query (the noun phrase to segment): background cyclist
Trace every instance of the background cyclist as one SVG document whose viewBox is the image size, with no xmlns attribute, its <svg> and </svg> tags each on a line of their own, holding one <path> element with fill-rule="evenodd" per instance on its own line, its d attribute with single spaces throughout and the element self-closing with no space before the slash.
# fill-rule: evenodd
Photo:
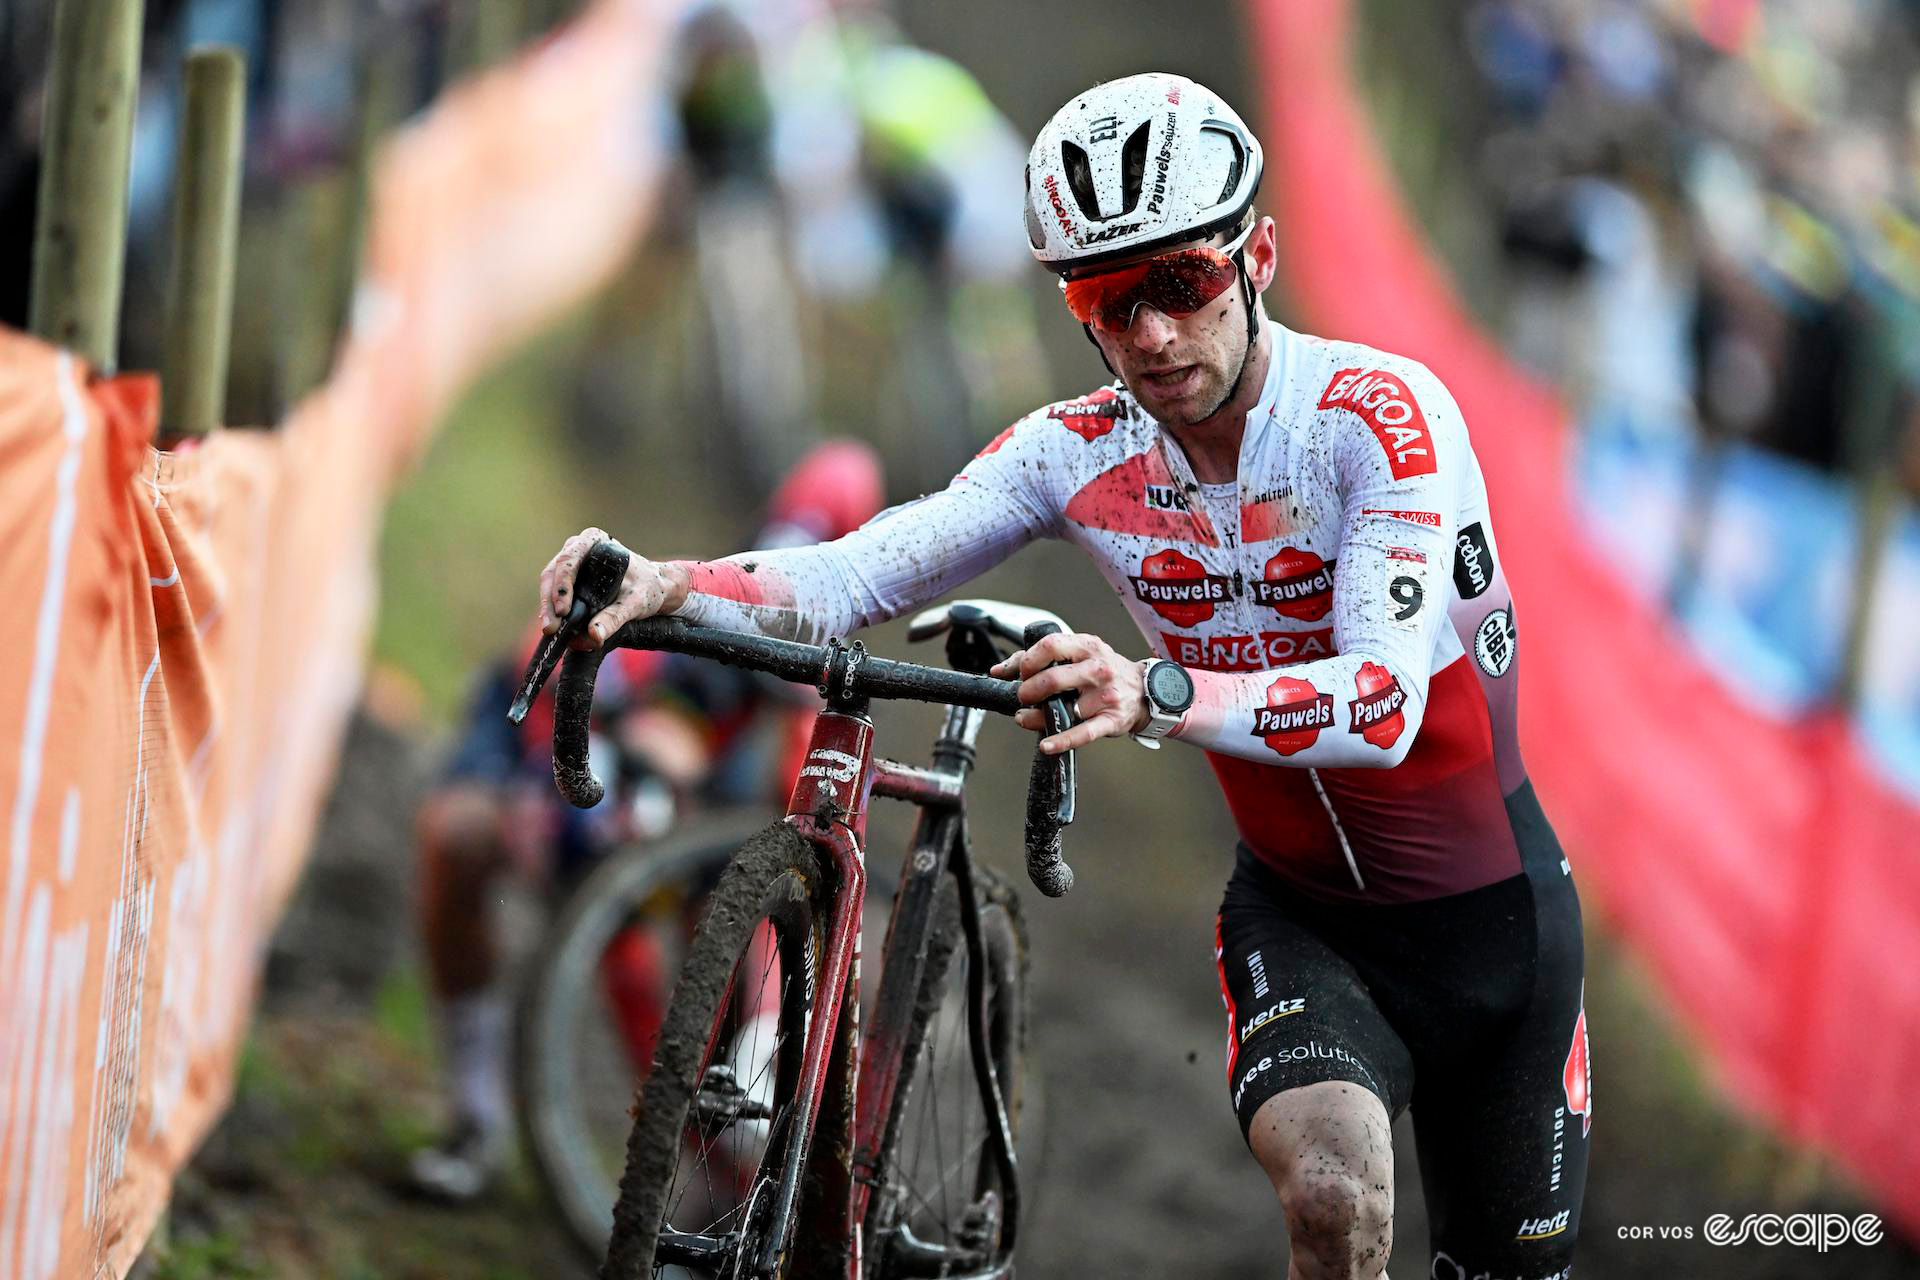
<svg viewBox="0 0 1920 1280">
<path fill-rule="evenodd" d="M 661 835 L 685 806 L 767 801 L 794 776 L 816 705 L 804 692 L 733 668 L 681 656 L 623 651 L 606 668 L 596 692 L 596 720 L 631 775 L 592 811 L 576 811 L 558 799 L 551 777 L 552 692 L 547 691 L 523 725 L 513 727 L 502 714 L 537 637 L 529 636 L 476 678 L 464 723 L 442 782 L 423 799 L 416 822 L 421 932 L 439 1025 L 450 1123 L 439 1141 L 415 1153 L 408 1172 L 417 1190 L 457 1201 L 482 1193 L 504 1158 L 508 1139 L 509 1002 L 499 975 L 497 923 L 490 908 L 505 873 L 570 884 L 620 841 Z M 883 486 L 878 459 L 865 445 L 839 439 L 817 446 L 798 462 L 773 495 L 756 547 L 795 546 L 841 536 L 880 509 Z M 657 984 L 645 955 L 621 953 L 606 976 L 617 992 Z M 753 732 L 771 716 L 777 721 L 771 734 Z"/>
</svg>

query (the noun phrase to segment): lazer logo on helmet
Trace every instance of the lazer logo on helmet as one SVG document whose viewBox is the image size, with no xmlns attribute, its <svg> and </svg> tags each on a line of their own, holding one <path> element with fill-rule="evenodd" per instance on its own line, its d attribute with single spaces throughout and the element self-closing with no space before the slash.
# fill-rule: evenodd
<svg viewBox="0 0 1920 1280">
<path fill-rule="evenodd" d="M 1217 604 L 1230 598 L 1231 582 L 1226 576 L 1207 573 L 1201 562 L 1170 548 L 1142 559 L 1140 574 L 1130 577 L 1136 596 L 1162 617 L 1178 626 L 1196 627 L 1212 618 Z"/>
<path fill-rule="evenodd" d="M 1459 595 L 1463 600 L 1477 598 L 1490 587 L 1494 565 L 1494 558 L 1481 523 L 1475 522 L 1460 528 L 1456 535 L 1456 554 L 1454 566 L 1454 579 Z"/>
<path fill-rule="evenodd" d="M 1144 224 L 1137 222 L 1113 226 L 1087 234 L 1081 240 L 1082 245 L 1092 245 L 1116 239 L 1140 230 Z"/>
<path fill-rule="evenodd" d="M 1156 176 L 1147 205 L 1147 213 L 1157 215 L 1162 212 L 1172 157 L 1173 140 L 1176 134 L 1178 117 L 1176 112 L 1168 111 L 1161 144 L 1155 156 Z M 1169 99 L 1176 104 L 1178 99 Z"/>
<path fill-rule="evenodd" d="M 1436 473 L 1437 467 L 1431 434 L 1412 392 L 1398 376 L 1381 370 L 1346 369 L 1336 373 L 1318 403 L 1320 410 L 1339 408 L 1356 413 L 1370 429 L 1386 454 L 1392 475 L 1397 480 Z"/>
<path fill-rule="evenodd" d="M 1184 666 L 1219 672 L 1252 672 L 1330 656 L 1334 653 L 1331 627 L 1296 632 L 1262 632 L 1257 635 L 1192 636 L 1162 631 L 1161 636 L 1167 652 Z"/>
<path fill-rule="evenodd" d="M 1333 727 L 1333 696 L 1321 692 L 1308 681 L 1282 676 L 1269 686 L 1266 706 L 1255 709 L 1252 734 L 1265 740 L 1268 746 L 1281 756 L 1291 756 L 1314 745 L 1321 731 Z"/>
</svg>

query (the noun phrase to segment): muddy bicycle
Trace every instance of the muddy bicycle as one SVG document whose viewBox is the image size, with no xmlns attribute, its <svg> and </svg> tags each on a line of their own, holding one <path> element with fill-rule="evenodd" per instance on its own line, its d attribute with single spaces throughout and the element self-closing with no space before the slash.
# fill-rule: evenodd
<svg viewBox="0 0 1920 1280">
<path fill-rule="evenodd" d="M 635 646 L 692 654 L 817 686 L 826 698 L 786 817 L 745 841 L 715 886 L 660 1028 L 654 1060 L 639 1093 L 602 1276 L 646 1276 L 674 1266 L 713 1276 L 996 1277 L 1011 1274 L 1021 1203 L 1016 1156 L 1025 1045 L 1027 944 L 1012 889 L 972 861 L 962 801 L 984 712 L 1018 711 L 1017 682 L 984 675 L 1010 645 L 1029 645 L 1064 625 L 1045 612 L 990 602 L 965 602 L 921 614 L 909 635 L 946 634 L 950 670 L 871 657 L 860 644 L 816 646 L 690 625 L 672 617 L 628 623 L 599 650 L 567 650 L 567 641 L 611 596 L 625 572 L 625 550 L 603 541 L 582 561 L 569 620 L 537 653 L 514 709 L 521 712 L 560 661 L 554 748 L 555 781 L 573 804 L 593 805 L 603 792 L 586 761 L 586 720 L 595 672 L 608 647 Z M 864 1037 L 859 1017 L 859 939 L 866 880 L 864 825 L 872 795 L 907 801 L 921 810 L 884 943 L 880 986 Z M 1031 880 L 1047 896 L 1063 895 L 1073 882 L 1059 845 L 1074 808 L 1074 756 L 1035 753 L 1029 788 L 1025 861 Z M 933 701 L 949 708 L 927 768 L 875 756 L 872 699 Z M 1064 697 L 1045 704 L 1051 734 L 1072 723 Z"/>
</svg>

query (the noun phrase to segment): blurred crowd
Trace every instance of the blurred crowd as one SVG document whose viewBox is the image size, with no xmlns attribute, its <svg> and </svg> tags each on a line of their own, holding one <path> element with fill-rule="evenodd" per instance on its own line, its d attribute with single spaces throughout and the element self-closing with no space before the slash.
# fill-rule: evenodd
<svg viewBox="0 0 1920 1280">
<path fill-rule="evenodd" d="M 756 503 L 813 439 L 840 432 L 882 437 L 895 418 L 933 423 L 932 436 L 901 445 L 898 473 L 924 485 L 945 480 L 1038 372 L 1025 293 L 1028 260 L 1017 216 L 1024 142 L 967 70 L 909 40 L 878 0 L 697 0 L 680 10 L 665 82 L 635 125 L 636 137 L 658 137 L 675 161 L 663 184 L 656 240 L 602 309 L 580 367 L 574 439 L 593 447 L 628 444 L 638 423 L 663 412 L 718 417 L 724 472 L 741 480 L 739 497 Z M 272 421 L 325 371 L 326 351 L 288 354 L 274 335 L 289 328 L 337 334 L 349 305 L 369 140 L 431 102 L 447 84 L 551 32 L 586 0 L 146 0 L 129 197 L 129 242 L 120 354 L 123 368 L 158 368 L 184 55 L 201 44 L 235 45 L 246 55 L 248 124 L 230 420 Z M 0 322 L 25 328 L 45 86 L 52 41 L 54 0 L 12 0 L 0 9 L 0 244 Z M 865 330 L 900 335 L 880 357 L 864 351 L 858 394 L 834 386 L 821 314 L 836 307 L 880 314 Z M 634 357 L 635 343 L 672 355 L 670 370 Z"/>
<path fill-rule="evenodd" d="M 1632 583 L 1670 605 L 1693 642 L 1730 685 L 1775 713 L 1844 705 L 1895 772 L 1920 790 L 1920 605 L 1920 154 L 1920 6 L 1904 0 L 1475 0 L 1461 9 L 1460 41 L 1480 83 L 1474 186 L 1494 203 L 1511 284 L 1507 345 L 1571 392 L 1582 426 L 1572 484 L 1589 525 Z"/>
<path fill-rule="evenodd" d="M 1515 346 L 1582 383 L 1597 417 L 1633 433 L 1695 432 L 1757 444 L 1826 471 L 1896 465 L 1909 491 L 1920 494 L 1920 96 L 1920 7 L 1895 0 L 1765 0 L 1707 4 L 1684 0 L 1478 0 L 1465 10 L 1465 40 L 1493 111 L 1478 169 L 1505 214 L 1505 248 L 1530 276 L 1533 304 L 1516 308 Z"/>
</svg>

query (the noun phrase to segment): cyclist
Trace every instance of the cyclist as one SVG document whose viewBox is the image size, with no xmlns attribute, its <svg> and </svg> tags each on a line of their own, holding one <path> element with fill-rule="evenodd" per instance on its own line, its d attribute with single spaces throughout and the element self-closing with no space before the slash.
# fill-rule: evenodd
<svg viewBox="0 0 1920 1280">
<path fill-rule="evenodd" d="M 530 637 L 476 681 L 468 717 L 442 783 L 424 799 L 417 818 L 421 927 L 440 1027 L 451 1123 L 440 1141 L 413 1154 L 408 1173 L 416 1190 L 445 1199 L 468 1200 L 484 1191 L 504 1156 L 507 1132 L 508 1005 L 495 980 L 497 942 L 489 908 L 501 875 L 513 869 L 570 883 L 622 838 L 662 834 L 676 807 L 675 799 L 696 793 L 709 802 L 747 802 L 768 784 L 794 778 L 817 704 L 803 705 L 791 686 L 718 664 L 677 656 L 623 650 L 604 670 L 596 691 L 596 720 L 605 735 L 618 739 L 618 755 L 648 774 L 627 796 L 641 812 L 621 812 L 611 798 L 585 814 L 558 801 L 551 779 L 552 694 L 549 690 L 517 729 L 501 715 L 537 638 Z M 795 466 L 772 497 L 758 547 L 795 546 L 845 534 L 881 508 L 882 479 L 876 456 L 864 445 L 842 440 L 819 445 Z M 647 993 L 660 985 L 649 955 L 630 949 L 609 956 L 604 977 L 630 1037 L 649 1038 Z M 783 705 L 790 712 L 772 770 L 749 730 Z"/>
<path fill-rule="evenodd" d="M 1154 73 L 1103 84 L 1070 101 L 1043 129 L 1029 154 L 1026 220 L 1034 256 L 1061 276 L 1067 305 L 1118 379 L 1109 387 L 1035 411 L 993 440 L 943 491 L 885 512 L 848 537 L 823 546 L 702 563 L 633 561 L 616 599 L 575 643 L 597 645 L 627 619 L 659 613 L 816 641 L 912 609 L 953 589 L 1039 535 L 1082 547 L 1126 605 L 1154 656 L 1136 663 L 1093 634 L 1053 635 L 1003 665 L 1029 703 L 1072 689 L 1082 720 L 1041 744 L 1054 752 L 1109 737 L 1180 741 L 1206 750 L 1242 837 L 1214 939 L 1228 1021 L 1228 1089 L 1245 1137 L 1286 1212 L 1294 1277 L 1382 1276 L 1392 1244 L 1392 1119 L 1411 1104 L 1432 1228 L 1432 1277 L 1566 1277 L 1579 1224 L 1591 1122 L 1579 909 L 1568 869 L 1517 752 L 1515 617 L 1479 468 L 1457 406 L 1419 362 L 1356 344 L 1297 334 L 1265 318 L 1259 296 L 1276 274 L 1276 228 L 1253 209 L 1263 153 L 1235 112 L 1201 84 Z M 541 576 L 541 626 L 557 630 L 580 557 L 602 533 L 593 528 L 568 541 Z"/>
</svg>

